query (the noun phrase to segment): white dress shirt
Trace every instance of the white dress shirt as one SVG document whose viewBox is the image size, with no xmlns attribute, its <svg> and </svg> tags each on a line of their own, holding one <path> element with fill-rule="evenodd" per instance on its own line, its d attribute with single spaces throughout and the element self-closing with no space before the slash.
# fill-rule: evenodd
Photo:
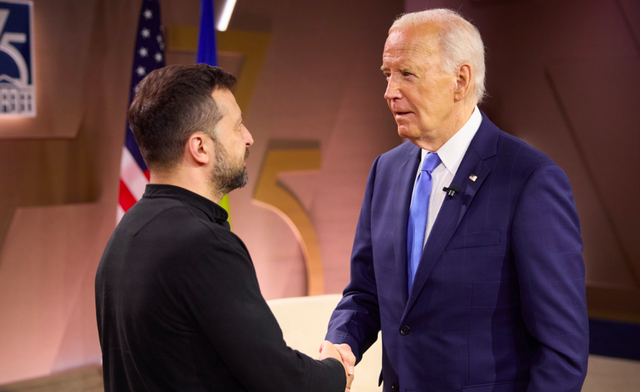
<svg viewBox="0 0 640 392">
<path fill-rule="evenodd" d="M 429 204 L 426 228 L 423 247 L 425 245 L 439 211 L 445 198 L 446 194 L 442 189 L 450 186 L 471 141 L 479 128 L 482 121 L 482 116 L 477 105 L 469 119 L 458 132 L 455 133 L 437 152 L 441 162 L 432 172 L 432 188 L 429 200 Z M 416 176 L 416 180 L 421 170 L 424 159 L 429 152 L 423 149 L 421 159 Z"/>
</svg>

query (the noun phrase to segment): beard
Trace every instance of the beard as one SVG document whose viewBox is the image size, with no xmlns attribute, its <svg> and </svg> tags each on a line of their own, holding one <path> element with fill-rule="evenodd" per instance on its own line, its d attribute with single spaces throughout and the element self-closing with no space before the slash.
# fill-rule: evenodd
<svg viewBox="0 0 640 392">
<path fill-rule="evenodd" d="M 211 185 L 216 194 L 223 196 L 235 189 L 244 187 L 248 181 L 248 176 L 244 162 L 249 157 L 249 150 L 245 149 L 244 157 L 234 163 L 228 156 L 224 148 L 218 141 L 214 139 L 214 146 L 217 163 L 211 175 Z"/>
</svg>

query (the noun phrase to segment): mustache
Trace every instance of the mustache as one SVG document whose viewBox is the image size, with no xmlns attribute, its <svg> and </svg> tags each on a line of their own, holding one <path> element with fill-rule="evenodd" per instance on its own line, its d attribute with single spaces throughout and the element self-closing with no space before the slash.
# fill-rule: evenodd
<svg viewBox="0 0 640 392">
<path fill-rule="evenodd" d="M 248 159 L 248 158 L 250 154 L 249 150 L 247 147 L 245 150 L 244 158 L 245 160 Z"/>
</svg>

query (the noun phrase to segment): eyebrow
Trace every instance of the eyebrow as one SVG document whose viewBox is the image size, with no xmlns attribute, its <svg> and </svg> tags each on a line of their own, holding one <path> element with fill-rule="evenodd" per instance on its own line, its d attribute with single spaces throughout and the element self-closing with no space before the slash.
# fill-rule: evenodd
<svg viewBox="0 0 640 392">
<path fill-rule="evenodd" d="M 415 72 L 418 68 L 417 64 L 412 63 L 408 63 L 398 69 L 401 72 Z M 380 68 L 381 72 L 390 71 L 391 68 L 384 65 L 383 64 Z"/>
<path fill-rule="evenodd" d="M 236 123 L 235 128 L 237 129 L 244 121 L 244 117 L 242 113 L 241 114 L 239 121 Z"/>
</svg>

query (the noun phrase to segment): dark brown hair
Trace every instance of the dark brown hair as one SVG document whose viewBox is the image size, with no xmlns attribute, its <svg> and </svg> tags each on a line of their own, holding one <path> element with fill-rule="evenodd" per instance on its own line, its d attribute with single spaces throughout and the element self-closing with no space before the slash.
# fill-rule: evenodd
<svg viewBox="0 0 640 392">
<path fill-rule="evenodd" d="M 211 95 L 215 89 L 232 89 L 237 79 L 222 69 L 204 64 L 178 65 L 168 66 L 151 72 L 138 84 L 134 99 L 128 113 L 130 125 L 143 157 L 148 167 L 153 170 L 168 170 L 174 167 L 181 159 L 187 139 L 195 132 L 204 132 L 215 138 L 213 131 L 223 114 Z"/>
</svg>

